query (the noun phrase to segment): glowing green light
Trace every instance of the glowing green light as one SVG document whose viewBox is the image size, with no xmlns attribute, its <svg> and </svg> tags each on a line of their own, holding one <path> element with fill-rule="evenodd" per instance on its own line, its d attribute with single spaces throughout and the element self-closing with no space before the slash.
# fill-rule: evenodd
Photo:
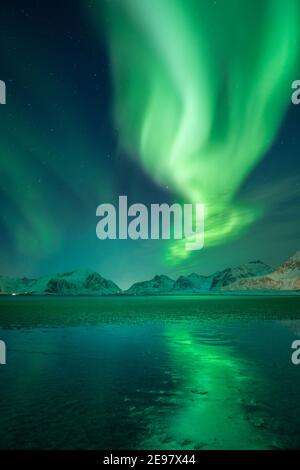
<svg viewBox="0 0 300 470">
<path fill-rule="evenodd" d="M 154 0 L 150 2 L 137 0 L 107 2 L 108 14 L 105 24 L 111 55 L 115 97 L 115 115 L 123 147 L 139 160 L 147 172 L 161 185 L 166 186 L 181 200 L 188 202 L 204 202 L 206 206 L 206 246 L 220 244 L 238 235 L 259 217 L 263 210 L 238 201 L 238 193 L 243 183 L 272 143 L 290 100 L 290 86 L 297 69 L 299 41 L 299 2 L 295 0 L 257 0 L 250 2 L 231 0 L 216 3 L 208 0 Z M 179 243 L 173 246 L 169 255 L 170 260 L 186 256 Z"/>
</svg>

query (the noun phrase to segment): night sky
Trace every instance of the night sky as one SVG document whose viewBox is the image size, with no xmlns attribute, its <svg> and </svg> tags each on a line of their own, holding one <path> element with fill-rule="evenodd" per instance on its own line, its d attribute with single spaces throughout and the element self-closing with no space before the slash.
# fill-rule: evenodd
<svg viewBox="0 0 300 470">
<path fill-rule="evenodd" d="M 32 1 L 0 0 L 0 77 L 7 85 L 7 105 L 0 105 L 0 275 L 36 276 L 85 267 L 94 269 L 126 288 L 134 281 L 148 279 L 158 273 L 173 276 L 193 272 L 208 274 L 216 270 L 258 259 L 276 266 L 300 247 L 299 233 L 300 185 L 300 106 L 291 105 L 291 83 L 300 77 L 300 0 L 136 0 L 57 0 Z M 96 207 L 103 202 L 117 204 L 118 195 L 127 195 L 130 203 L 204 202 L 207 212 L 204 250 L 185 252 L 183 243 L 171 241 L 99 240 L 96 236 Z"/>
</svg>

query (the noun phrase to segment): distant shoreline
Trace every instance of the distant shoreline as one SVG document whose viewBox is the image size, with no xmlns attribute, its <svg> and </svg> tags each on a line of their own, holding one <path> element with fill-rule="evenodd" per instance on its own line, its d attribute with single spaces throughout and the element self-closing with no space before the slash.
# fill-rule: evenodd
<svg viewBox="0 0 300 470">
<path fill-rule="evenodd" d="M 12 294 L 0 293 L 0 298 L 14 298 L 18 297 L 43 298 L 99 298 L 142 298 L 147 297 L 156 298 L 166 297 L 170 298 L 183 297 L 296 297 L 300 296 L 300 290 L 298 291 L 267 291 L 261 292 L 255 291 L 234 291 L 212 292 L 204 292 L 184 293 L 184 292 L 153 294 L 131 294 L 123 293 L 95 295 L 89 294 L 17 294 Z"/>
</svg>

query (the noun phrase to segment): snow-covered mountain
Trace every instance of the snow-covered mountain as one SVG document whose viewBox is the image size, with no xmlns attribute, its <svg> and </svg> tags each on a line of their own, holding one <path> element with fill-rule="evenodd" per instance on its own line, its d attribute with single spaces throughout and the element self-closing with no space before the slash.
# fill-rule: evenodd
<svg viewBox="0 0 300 470">
<path fill-rule="evenodd" d="M 229 268 L 214 274 L 211 286 L 211 290 L 221 290 L 232 284 L 237 282 L 242 279 L 247 278 L 251 278 L 267 274 L 272 272 L 272 268 L 261 261 L 257 260 L 255 261 L 251 261 L 237 267 Z"/>
<path fill-rule="evenodd" d="M 195 292 L 199 292 L 218 291 L 227 286 L 238 281 L 242 278 L 247 278 L 269 273 L 273 271 L 271 267 L 260 261 L 252 261 L 237 267 L 229 268 L 217 272 L 209 276 L 205 276 L 194 273 L 186 276 L 180 276 L 174 284 L 173 291 L 190 293 Z"/>
<path fill-rule="evenodd" d="M 180 276 L 174 284 L 172 291 L 180 293 L 181 292 L 189 293 L 200 292 L 205 292 L 210 290 L 213 280 L 213 276 L 204 276 L 194 273 L 186 276 Z"/>
<path fill-rule="evenodd" d="M 18 294 L 22 293 L 35 294 L 76 295 L 103 295 L 116 294 L 121 292 L 121 289 L 113 282 L 104 278 L 96 272 L 88 270 L 76 270 L 71 272 L 61 273 L 51 276 L 45 276 L 38 279 L 31 279 L 23 278 L 21 279 L 5 277 L 4 276 L 0 277 L 0 291 L 2 294 L 6 293 L 10 294 L 14 293 Z"/>
<path fill-rule="evenodd" d="M 205 276 L 194 273 L 179 277 L 176 281 L 165 275 L 157 275 L 151 280 L 135 283 L 127 290 L 123 292 L 115 283 L 102 277 L 99 273 L 89 270 L 77 270 L 39 278 L 35 279 L 0 276 L 0 294 L 26 294 L 55 295 L 110 295 L 122 293 L 132 295 L 161 295 L 166 294 L 170 295 L 199 293 L 243 291 L 271 291 L 300 290 L 300 250 L 275 270 L 261 261 L 252 261 L 237 267 L 229 268 L 217 272 L 209 276 Z"/>
<path fill-rule="evenodd" d="M 21 278 L 10 277 L 6 276 L 0 276 L 0 294 L 4 294 L 9 293 L 7 294 L 16 293 L 24 293 L 31 292 L 33 286 L 36 282 L 36 279 L 30 279 L 25 277 Z"/>
<path fill-rule="evenodd" d="M 298 251 L 290 258 L 276 269 L 266 275 L 260 275 L 250 278 L 244 278 L 226 287 L 226 290 L 292 290 L 300 290 L 300 251 Z"/>
<path fill-rule="evenodd" d="M 135 295 L 151 295 L 169 293 L 172 289 L 174 285 L 174 281 L 169 277 L 165 275 L 156 275 L 152 280 L 134 283 L 126 292 L 126 294 Z"/>
<path fill-rule="evenodd" d="M 181 276 L 175 281 L 164 275 L 156 276 L 152 279 L 148 281 L 138 282 L 132 285 L 125 293 L 132 295 L 140 295 L 179 294 L 202 293 L 213 291 L 219 291 L 233 283 L 235 283 L 242 278 L 248 278 L 272 272 L 272 268 L 260 261 L 253 261 L 240 266 L 219 271 L 209 276 L 200 275 L 195 273 L 190 274 L 185 276 Z"/>
</svg>

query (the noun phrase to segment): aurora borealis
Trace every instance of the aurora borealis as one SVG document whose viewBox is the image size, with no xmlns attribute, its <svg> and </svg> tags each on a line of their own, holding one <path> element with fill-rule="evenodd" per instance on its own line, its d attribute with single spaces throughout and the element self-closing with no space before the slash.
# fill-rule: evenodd
<svg viewBox="0 0 300 470">
<path fill-rule="evenodd" d="M 264 0 L 247 2 L 240 0 L 152 0 L 79 1 L 53 2 L 11 2 L 4 0 L 1 17 L 0 76 L 7 84 L 7 105 L 0 107 L 0 144 L 1 270 L 3 274 L 34 275 L 88 266 L 124 285 L 160 272 L 174 275 L 192 270 L 204 273 L 259 257 L 276 264 L 299 247 L 299 178 L 299 140 L 297 136 L 300 110 L 290 104 L 291 83 L 300 77 L 300 0 Z M 185 258 L 187 252 L 181 242 L 121 241 L 98 242 L 95 235 L 95 210 L 99 203 L 116 201 L 120 194 L 127 194 L 131 202 L 205 202 L 206 208 L 205 250 Z"/>
<path fill-rule="evenodd" d="M 121 136 L 129 150 L 137 155 L 150 175 L 160 183 L 168 186 L 180 198 L 194 202 L 203 201 L 206 206 L 206 246 L 223 243 L 226 238 L 239 233 L 247 225 L 255 220 L 260 212 L 259 208 L 243 206 L 234 199 L 241 185 L 271 144 L 288 103 L 290 84 L 297 70 L 300 39 L 298 25 L 300 11 L 298 2 L 269 1 L 245 2 L 232 0 L 218 4 L 209 0 L 188 0 L 156 0 L 150 3 L 133 0 L 108 2 L 111 11 L 108 26 L 115 78 L 116 112 L 121 131 Z"/>
</svg>

